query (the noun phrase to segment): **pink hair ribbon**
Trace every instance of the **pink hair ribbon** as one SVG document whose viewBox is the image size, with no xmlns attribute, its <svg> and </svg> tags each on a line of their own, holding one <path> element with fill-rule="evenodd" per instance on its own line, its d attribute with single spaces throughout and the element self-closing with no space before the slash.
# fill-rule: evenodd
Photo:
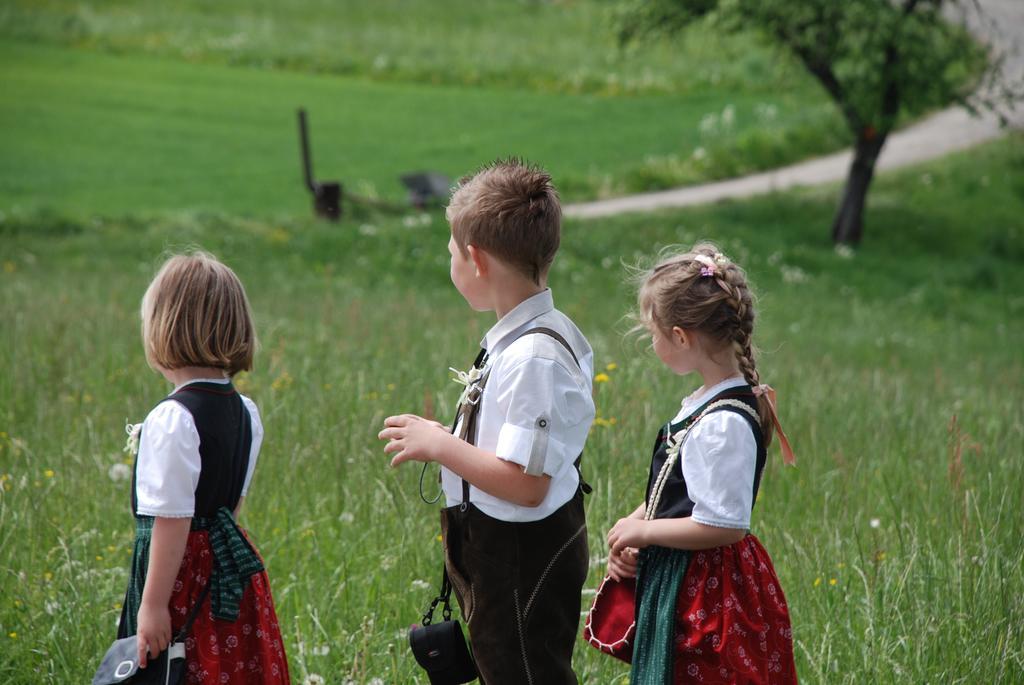
<svg viewBox="0 0 1024 685">
<path fill-rule="evenodd" d="M 715 261 L 711 258 L 702 254 L 698 254 L 693 257 L 694 260 L 702 264 L 700 275 L 703 277 L 716 276 L 718 272 L 718 267 Z"/>
<path fill-rule="evenodd" d="M 781 449 L 783 454 L 784 463 L 788 465 L 795 465 L 795 457 L 789 441 L 780 423 L 776 408 L 776 392 L 770 385 L 762 384 L 753 388 L 754 395 L 759 396 L 767 396 L 771 417 L 775 430 L 778 435 Z"/>
</svg>

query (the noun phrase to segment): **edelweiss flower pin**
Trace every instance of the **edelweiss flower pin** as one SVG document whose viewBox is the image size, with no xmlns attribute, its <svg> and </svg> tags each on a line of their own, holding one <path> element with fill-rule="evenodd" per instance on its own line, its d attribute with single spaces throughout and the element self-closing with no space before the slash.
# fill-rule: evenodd
<svg viewBox="0 0 1024 685">
<path fill-rule="evenodd" d="M 453 381 L 465 387 L 458 400 L 458 404 L 462 404 L 467 398 L 473 386 L 480 380 L 483 375 L 483 368 L 472 367 L 467 371 L 462 371 L 449 366 L 450 371 L 454 373 Z"/>
<path fill-rule="evenodd" d="M 141 423 L 135 424 L 127 423 L 125 429 L 128 437 L 127 438 L 126 444 L 123 450 L 133 456 L 137 455 L 139 450 L 139 440 L 143 424 Z"/>
</svg>

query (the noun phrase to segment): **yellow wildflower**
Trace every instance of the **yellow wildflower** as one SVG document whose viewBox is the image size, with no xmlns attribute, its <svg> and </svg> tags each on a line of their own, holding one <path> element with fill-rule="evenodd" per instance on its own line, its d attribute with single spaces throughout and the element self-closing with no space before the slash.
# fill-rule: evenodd
<svg viewBox="0 0 1024 685">
<path fill-rule="evenodd" d="M 617 364 L 613 362 L 606 364 L 606 370 L 609 371 L 613 371 L 617 368 Z"/>
<path fill-rule="evenodd" d="M 829 585 L 831 586 L 835 586 L 837 583 L 837 579 L 835 578 L 831 578 L 829 581 Z"/>
<path fill-rule="evenodd" d="M 594 381 L 598 383 L 609 382 L 610 378 L 606 373 L 602 372 L 594 376 Z"/>
<path fill-rule="evenodd" d="M 12 632 L 9 633 L 9 638 L 14 639 L 18 638 L 17 637 L 17 633 L 12 631 Z"/>
<path fill-rule="evenodd" d="M 287 371 L 283 371 L 271 384 L 272 389 L 277 390 L 285 389 L 291 386 L 293 382 L 293 378 Z"/>
<path fill-rule="evenodd" d="M 818 587 L 821 583 L 822 579 L 820 577 L 816 577 L 814 581 L 813 580 L 813 585 L 814 587 Z"/>
<path fill-rule="evenodd" d="M 50 478 L 54 477 L 55 473 L 52 469 L 47 469 L 43 471 L 46 478 Z"/>
</svg>

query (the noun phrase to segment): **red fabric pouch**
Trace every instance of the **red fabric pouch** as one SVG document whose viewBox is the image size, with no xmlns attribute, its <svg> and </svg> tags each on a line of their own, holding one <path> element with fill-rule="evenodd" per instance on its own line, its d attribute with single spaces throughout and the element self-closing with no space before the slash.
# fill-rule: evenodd
<svg viewBox="0 0 1024 685">
<path fill-rule="evenodd" d="M 586 617 L 583 630 L 583 637 L 596 649 L 628 663 L 631 662 L 633 648 L 632 644 L 636 629 L 635 616 L 635 593 L 636 585 L 634 577 L 617 582 L 609 576 L 605 576 L 595 595 L 594 602 Z"/>
</svg>

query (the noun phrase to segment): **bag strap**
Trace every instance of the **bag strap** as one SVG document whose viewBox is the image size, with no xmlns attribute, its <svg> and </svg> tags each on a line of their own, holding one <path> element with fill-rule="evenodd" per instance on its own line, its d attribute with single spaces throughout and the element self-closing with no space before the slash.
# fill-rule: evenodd
<svg viewBox="0 0 1024 685">
<path fill-rule="evenodd" d="M 443 571 L 441 587 L 439 595 L 433 599 L 427 611 L 424 615 L 422 621 L 422 626 L 430 626 L 433 620 L 433 614 L 438 604 L 443 602 L 442 611 L 442 616 L 445 621 L 451 620 L 451 613 L 450 598 L 452 587 L 450 579 L 448 575 L 446 566 L 443 566 Z"/>
<path fill-rule="evenodd" d="M 186 621 L 182 628 L 173 639 L 173 642 L 183 642 L 189 633 L 196 618 L 211 589 L 212 583 L 208 581 L 190 612 Z"/>
<path fill-rule="evenodd" d="M 743 402 L 732 399 L 719 399 L 708 404 L 702 412 L 682 430 L 674 435 L 671 432 L 671 423 L 666 425 L 666 439 L 669 453 L 653 485 L 650 497 L 651 501 L 646 504 L 645 519 L 649 520 L 654 518 L 669 474 L 680 457 L 683 444 L 690 432 L 702 418 L 715 411 L 732 408 L 741 411 L 750 416 L 760 425 L 759 417 L 756 412 Z"/>
</svg>

